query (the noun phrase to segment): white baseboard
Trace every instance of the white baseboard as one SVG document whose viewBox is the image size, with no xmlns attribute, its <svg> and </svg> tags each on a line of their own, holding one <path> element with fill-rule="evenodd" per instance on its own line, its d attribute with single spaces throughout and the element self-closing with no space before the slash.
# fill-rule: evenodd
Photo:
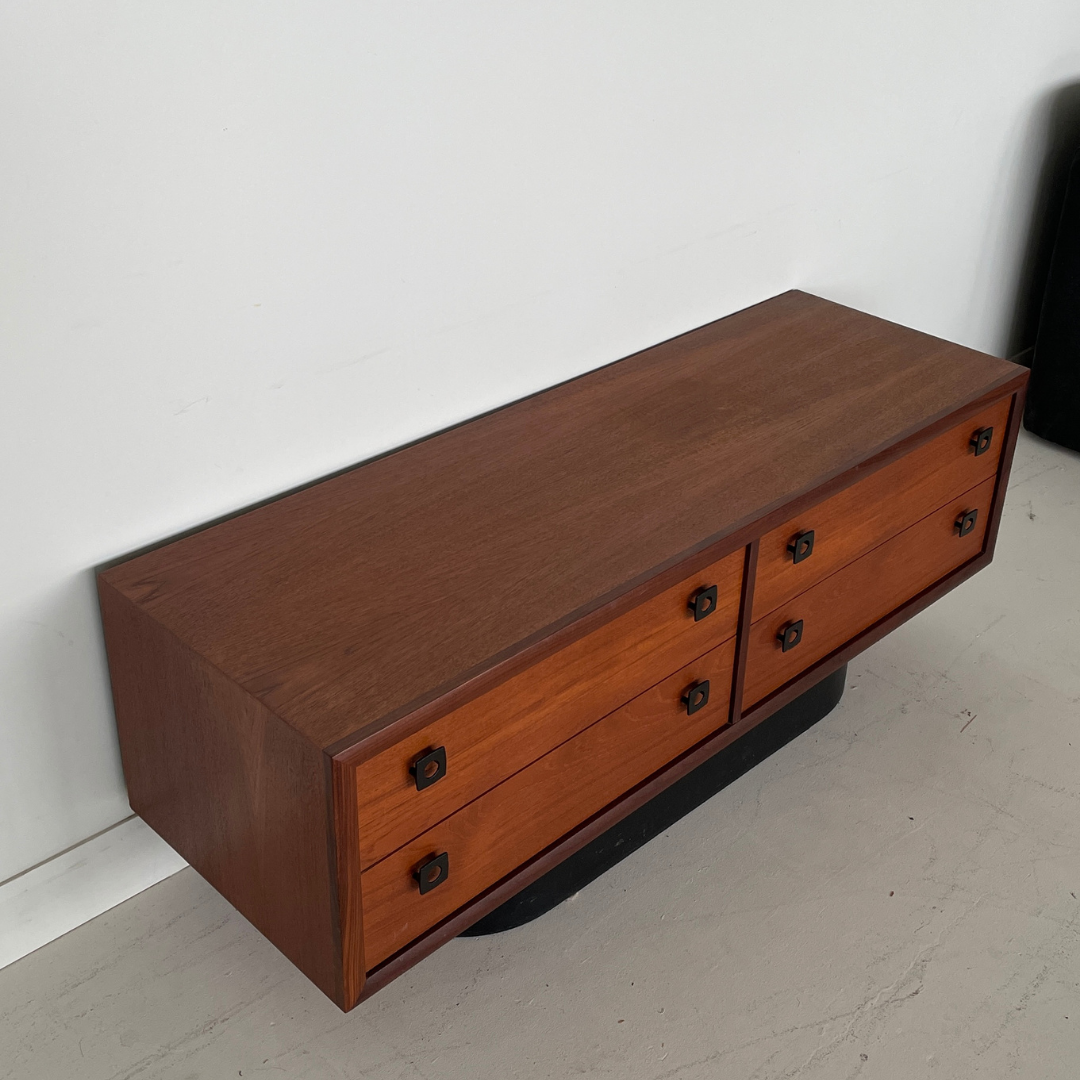
<svg viewBox="0 0 1080 1080">
<path fill-rule="evenodd" d="M 0 967 L 1 969 L 184 868 L 188 864 L 137 817 L 131 817 L 52 859 L 0 885 Z"/>
</svg>

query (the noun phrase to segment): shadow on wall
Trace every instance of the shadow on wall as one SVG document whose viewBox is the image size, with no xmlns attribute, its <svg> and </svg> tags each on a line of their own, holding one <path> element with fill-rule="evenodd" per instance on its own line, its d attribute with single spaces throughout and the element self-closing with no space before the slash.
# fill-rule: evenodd
<svg viewBox="0 0 1080 1080">
<path fill-rule="evenodd" d="M 1070 164 L 1080 147 L 1080 83 L 1074 83 L 1051 90 L 1039 105 L 1037 122 L 1042 126 L 1044 155 L 1035 190 L 1028 230 L 1028 238 L 1018 279 L 1019 283 L 1013 320 L 1009 335 L 1007 356 L 1016 357 L 1034 347 L 1055 240 L 1064 200 Z M 1022 361 L 1030 364 L 1030 355 L 1026 355 Z"/>
</svg>

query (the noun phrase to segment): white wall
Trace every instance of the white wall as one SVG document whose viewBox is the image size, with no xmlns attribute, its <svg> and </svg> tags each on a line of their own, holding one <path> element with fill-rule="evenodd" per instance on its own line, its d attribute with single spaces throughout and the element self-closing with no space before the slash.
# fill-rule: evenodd
<svg viewBox="0 0 1080 1080">
<path fill-rule="evenodd" d="M 0 880 L 127 815 L 91 577 L 94 564 L 653 343 L 795 285 L 991 352 L 1005 348 L 1049 93 L 1080 74 L 1080 8 L 1074 0 L 904 0 L 503 3 L 194 2 L 9 0 L 0 7 L 0 433 L 3 523 L 0 533 Z"/>
</svg>

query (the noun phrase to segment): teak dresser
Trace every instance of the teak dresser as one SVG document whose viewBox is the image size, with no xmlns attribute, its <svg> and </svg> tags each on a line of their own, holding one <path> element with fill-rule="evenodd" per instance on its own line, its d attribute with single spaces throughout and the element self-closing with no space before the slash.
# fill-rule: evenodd
<svg viewBox="0 0 1080 1080">
<path fill-rule="evenodd" d="M 353 1006 L 893 628 L 990 562 L 1022 407 L 1027 370 L 802 293 L 790 292 L 103 570 L 99 588 L 125 773 L 132 807 L 342 1009 Z"/>
</svg>

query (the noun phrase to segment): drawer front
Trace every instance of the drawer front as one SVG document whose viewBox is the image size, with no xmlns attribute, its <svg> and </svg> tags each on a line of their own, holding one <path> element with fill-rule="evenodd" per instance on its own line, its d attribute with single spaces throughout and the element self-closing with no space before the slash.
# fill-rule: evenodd
<svg viewBox="0 0 1080 1080">
<path fill-rule="evenodd" d="M 368 967 L 375 966 L 728 722 L 735 642 L 728 641 L 590 727 L 362 874 L 364 941 Z M 445 854 L 445 871 L 434 874 L 441 882 L 422 895 L 414 874 L 418 869 Z M 689 688 L 708 679 L 708 702 L 691 714 L 682 699 Z"/>
<path fill-rule="evenodd" d="M 775 609 L 994 474 L 1006 436 L 1011 397 L 999 402 L 967 421 L 771 531 L 760 542 L 753 606 L 755 620 Z M 814 538 L 810 554 L 796 562 L 790 547 L 811 530 Z M 983 432 L 992 427 L 989 445 L 977 455 L 971 443 L 976 432 Z"/>
<path fill-rule="evenodd" d="M 357 767 L 361 868 L 368 868 L 421 833 L 692 660 L 734 636 L 737 625 L 745 553 L 740 549 L 545 659 Z M 701 589 L 716 586 L 715 608 L 698 620 L 687 604 Z M 419 785 L 411 769 L 429 752 L 435 753 L 417 769 L 427 771 Z"/>
<path fill-rule="evenodd" d="M 996 481 L 992 477 L 753 624 L 749 638 L 744 690 L 744 710 L 779 688 L 981 551 Z M 801 620 L 801 639 L 785 651 L 779 635 Z M 959 516 L 972 510 L 978 511 L 974 526 L 963 536 L 956 525 Z"/>
</svg>

